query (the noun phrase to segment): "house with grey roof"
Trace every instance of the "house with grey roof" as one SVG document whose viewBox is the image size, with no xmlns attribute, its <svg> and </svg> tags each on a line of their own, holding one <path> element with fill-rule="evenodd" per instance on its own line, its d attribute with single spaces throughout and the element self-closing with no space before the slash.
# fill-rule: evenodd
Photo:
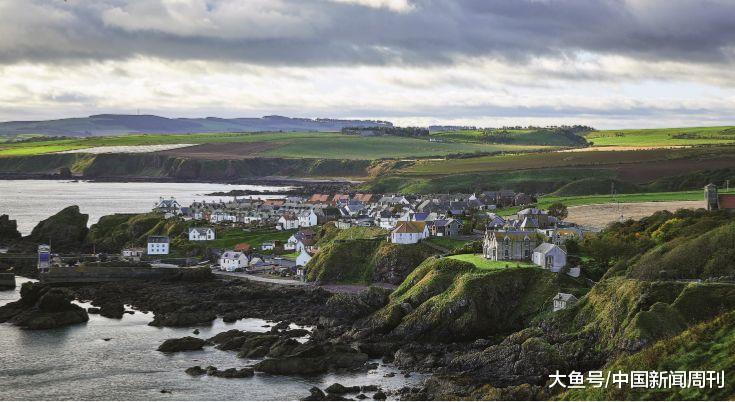
<svg viewBox="0 0 735 402">
<path fill-rule="evenodd" d="M 571 294 L 567 293 L 563 293 L 559 292 L 553 299 L 553 311 L 558 311 L 564 309 L 573 305 L 578 302 L 578 298 Z"/>
</svg>

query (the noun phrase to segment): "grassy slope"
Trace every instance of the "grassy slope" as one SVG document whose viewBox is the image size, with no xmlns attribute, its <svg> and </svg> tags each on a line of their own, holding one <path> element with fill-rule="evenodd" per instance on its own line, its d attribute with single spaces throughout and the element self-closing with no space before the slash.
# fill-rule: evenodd
<svg viewBox="0 0 735 402">
<path fill-rule="evenodd" d="M 534 267 L 535 265 L 528 262 L 518 261 L 495 261 L 489 260 L 478 254 L 459 254 L 446 257 L 453 259 L 470 263 L 479 269 L 484 270 L 488 270 L 503 269 L 513 267 Z"/>
<path fill-rule="evenodd" d="M 559 290 L 558 275 L 533 267 L 516 267 L 497 269 L 481 269 L 471 263 L 454 258 L 432 258 L 426 260 L 410 274 L 402 284 L 391 294 L 389 304 L 369 318 L 369 324 L 377 331 L 403 339 L 416 339 L 432 341 L 471 340 L 481 337 L 500 334 L 519 329 L 539 314 L 543 313 L 549 305 L 551 297 Z"/>
<path fill-rule="evenodd" d="M 685 370 L 690 371 L 725 371 L 725 388 L 714 387 L 701 389 L 696 387 L 684 388 L 676 387 L 667 390 L 657 389 L 636 389 L 611 387 L 595 389 L 591 388 L 568 391 L 560 397 L 566 400 L 726 400 L 735 398 L 735 384 L 730 377 L 735 368 L 735 312 L 730 312 L 710 321 L 695 326 L 672 338 L 663 340 L 635 354 L 618 359 L 605 367 L 605 371 L 616 371 L 629 372 L 634 370 L 655 371 Z"/>
<path fill-rule="evenodd" d="M 611 130 L 595 131 L 583 135 L 587 140 L 593 142 L 595 146 L 676 146 L 735 143 L 735 127 L 729 126 L 721 127 L 699 127 L 677 128 L 649 129 Z M 690 138 L 675 138 L 684 135 Z"/>
<path fill-rule="evenodd" d="M 254 133 L 250 134 L 232 133 L 171 135 L 134 135 L 55 140 L 24 143 L 3 143 L 0 147 L 0 156 L 9 156 L 32 155 L 102 146 L 128 146 L 172 144 L 243 143 L 268 142 L 275 146 L 271 149 L 260 151 L 251 156 L 264 156 L 293 158 L 370 159 L 420 157 L 437 156 L 462 153 L 509 151 L 520 151 L 545 148 L 540 146 L 458 143 L 436 143 L 421 139 L 385 136 L 375 137 L 347 136 L 337 133 L 290 132 L 288 133 Z"/>
</svg>

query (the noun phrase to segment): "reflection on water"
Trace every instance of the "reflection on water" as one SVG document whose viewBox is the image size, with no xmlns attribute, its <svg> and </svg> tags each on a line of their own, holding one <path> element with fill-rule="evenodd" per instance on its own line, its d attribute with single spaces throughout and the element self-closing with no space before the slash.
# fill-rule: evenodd
<svg viewBox="0 0 735 402">
<path fill-rule="evenodd" d="M 88 323 L 47 331 L 25 331 L 6 323 L 0 325 L 0 399 L 97 399 L 214 400 L 229 399 L 294 400 L 308 395 L 308 389 L 313 386 L 325 387 L 335 382 L 350 385 L 378 384 L 387 389 L 396 389 L 406 385 L 418 383 L 423 377 L 418 374 L 406 379 L 399 375 L 385 379 L 384 374 L 396 369 L 384 365 L 367 373 L 332 374 L 313 377 L 272 376 L 260 373 L 253 378 L 239 379 L 227 379 L 205 376 L 192 378 L 183 372 L 186 368 L 197 365 L 204 367 L 212 365 L 222 369 L 252 365 L 255 360 L 237 358 L 234 352 L 221 351 L 209 346 L 201 351 L 167 354 L 157 352 L 156 348 L 166 339 L 190 335 L 205 338 L 230 329 L 253 331 L 267 331 L 270 323 L 259 319 L 244 319 L 234 323 L 224 323 L 220 318 L 211 325 L 185 328 L 159 328 L 146 325 L 153 318 L 151 313 L 136 312 L 120 320 L 91 315 Z M 0 305 L 18 299 L 20 285 L 28 279 L 18 277 L 18 286 L 15 291 L 0 291 Z M 191 335 L 195 328 L 199 329 L 200 335 Z M 171 393 L 160 393 L 163 388 Z"/>
<path fill-rule="evenodd" d="M 7 214 L 18 222 L 19 229 L 23 235 L 28 235 L 36 224 L 70 205 L 79 205 L 82 213 L 90 214 L 90 225 L 96 222 L 102 216 L 115 213 L 138 213 L 150 211 L 160 197 L 175 197 L 184 207 L 196 200 L 231 200 L 231 197 L 205 196 L 205 194 L 219 191 L 244 190 L 279 191 L 285 187 L 199 183 L 115 183 L 51 180 L 0 180 L 0 214 Z M 262 196 L 266 198 L 273 196 Z"/>
</svg>

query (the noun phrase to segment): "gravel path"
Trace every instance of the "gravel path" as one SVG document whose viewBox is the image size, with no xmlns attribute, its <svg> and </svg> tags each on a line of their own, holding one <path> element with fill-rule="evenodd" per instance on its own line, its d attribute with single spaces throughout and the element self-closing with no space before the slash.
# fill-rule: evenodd
<svg viewBox="0 0 735 402">
<path fill-rule="evenodd" d="M 258 282 L 268 283 L 289 286 L 318 286 L 314 284 L 291 279 L 283 279 L 263 277 L 242 272 L 227 272 L 215 270 L 213 271 L 216 275 L 241 278 L 241 279 L 250 280 Z M 367 285 L 352 285 L 330 284 L 320 285 L 323 288 L 333 293 L 358 293 L 368 287 Z M 382 287 L 388 289 L 394 289 L 398 286 L 385 283 L 374 283 L 370 286 Z"/>
</svg>

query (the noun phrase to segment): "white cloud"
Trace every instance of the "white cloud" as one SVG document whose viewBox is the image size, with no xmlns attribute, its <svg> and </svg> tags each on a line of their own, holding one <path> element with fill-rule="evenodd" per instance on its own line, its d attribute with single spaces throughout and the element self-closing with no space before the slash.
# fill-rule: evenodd
<svg viewBox="0 0 735 402">
<path fill-rule="evenodd" d="M 366 7 L 377 8 L 384 8 L 389 9 L 393 11 L 400 12 L 407 12 L 412 10 L 416 7 L 408 0 L 331 0 L 335 2 L 340 3 L 354 4 Z"/>
</svg>

